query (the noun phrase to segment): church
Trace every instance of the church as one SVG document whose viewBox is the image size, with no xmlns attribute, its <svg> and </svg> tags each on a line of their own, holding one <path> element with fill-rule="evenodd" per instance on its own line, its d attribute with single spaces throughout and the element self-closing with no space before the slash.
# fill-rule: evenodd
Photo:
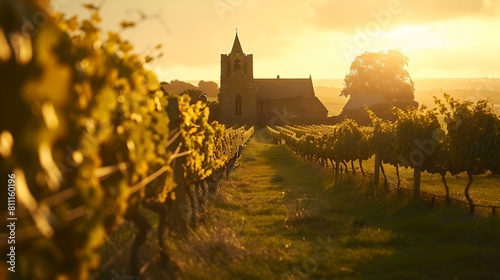
<svg viewBox="0 0 500 280">
<path fill-rule="evenodd" d="M 244 54 L 237 33 L 236 34 L 231 52 L 227 54 L 221 54 L 221 65 L 220 88 L 218 99 L 220 105 L 219 118 L 221 122 L 229 126 L 236 125 L 259 125 L 257 126 L 288 124 L 310 124 L 320 122 L 328 117 L 328 110 L 315 95 L 311 77 L 298 79 L 286 79 L 279 76 L 275 78 L 259 79 L 254 78 L 253 69 L 253 54 Z"/>
</svg>

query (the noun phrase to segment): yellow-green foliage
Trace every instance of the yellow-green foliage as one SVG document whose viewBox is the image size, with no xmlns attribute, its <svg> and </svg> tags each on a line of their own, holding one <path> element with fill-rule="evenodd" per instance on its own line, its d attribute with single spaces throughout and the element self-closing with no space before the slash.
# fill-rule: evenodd
<svg viewBox="0 0 500 280">
<path fill-rule="evenodd" d="M 2 93 L 0 103 L 8 106 L 1 110 L 0 144 L 1 174 L 16 174 L 18 231 L 17 272 L 22 279 L 88 279 L 90 270 L 99 266 L 99 257 L 95 250 L 105 241 L 107 230 L 121 223 L 126 211 L 134 211 L 146 200 L 164 202 L 176 185 L 170 163 L 175 150 L 168 146 L 173 142 L 169 129 L 169 109 L 181 114 L 181 151 L 186 152 L 185 177 L 175 180 L 203 180 L 227 161 L 253 130 L 227 130 L 222 126 L 208 123 L 209 109 L 200 102 L 190 106 L 188 97 L 179 97 L 178 107 L 169 106 L 166 96 L 161 90 L 156 75 L 144 66 L 152 57 L 143 58 L 133 52 L 132 44 L 122 39 L 117 32 L 109 32 L 102 38 L 98 8 L 92 5 L 84 5 L 93 12 L 91 19 L 66 18 L 61 14 L 52 14 L 29 1 L 7 2 L 0 3 L 2 10 L 15 14 L 19 7 L 30 13 L 26 18 L 34 19 L 33 13 L 45 13 L 49 18 L 48 24 L 38 27 L 36 33 L 22 34 L 21 22 L 0 18 L 0 49 L 13 52 L 3 52 L 0 58 L 0 73 L 10 73 L 0 77 L 3 88 L 8 94 Z M 225 153 L 216 153 L 216 133 L 228 141 L 217 144 L 221 147 L 233 147 Z M 7 215 L 7 204 L 2 204 L 1 212 Z M 126 23 L 121 28 L 131 27 L 133 23 Z"/>
</svg>

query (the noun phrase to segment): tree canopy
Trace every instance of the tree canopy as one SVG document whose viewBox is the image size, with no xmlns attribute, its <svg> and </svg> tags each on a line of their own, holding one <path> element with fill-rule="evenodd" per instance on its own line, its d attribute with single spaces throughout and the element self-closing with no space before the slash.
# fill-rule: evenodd
<svg viewBox="0 0 500 280">
<path fill-rule="evenodd" d="M 212 81 L 205 81 L 201 80 L 198 84 L 198 89 L 206 94 L 207 94 L 208 97 L 217 97 L 219 92 L 219 88 L 217 83 Z"/>
<path fill-rule="evenodd" d="M 187 82 L 177 80 L 173 80 L 169 82 L 164 81 L 160 83 L 164 91 L 175 94 L 181 94 L 189 90 L 198 90 L 204 93 L 209 97 L 217 97 L 219 90 L 217 83 L 212 81 L 202 81 L 204 80 L 199 81 L 198 86 L 192 84 Z"/>
<path fill-rule="evenodd" d="M 390 51 L 370 52 L 366 52 L 356 57 L 352 63 L 350 68 L 350 72 L 345 76 L 344 83 L 344 87 L 341 92 L 341 96 L 348 96 L 352 94 L 379 94 L 385 96 L 389 101 L 396 100 L 414 100 L 414 84 L 408 72 L 405 68 L 408 64 L 409 59 L 398 50 L 388 50 Z"/>
<path fill-rule="evenodd" d="M 182 81 L 177 80 L 173 80 L 169 82 L 171 83 L 163 82 L 162 81 L 161 85 L 165 91 L 175 94 L 180 94 L 188 90 L 193 89 L 191 90 L 197 89 L 197 87 L 190 83 L 189 83 Z"/>
</svg>

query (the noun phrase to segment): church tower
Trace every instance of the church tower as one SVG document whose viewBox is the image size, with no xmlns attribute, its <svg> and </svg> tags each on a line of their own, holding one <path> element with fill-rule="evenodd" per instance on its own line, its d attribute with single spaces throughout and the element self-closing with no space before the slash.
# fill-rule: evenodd
<svg viewBox="0 0 500 280">
<path fill-rule="evenodd" d="M 220 88 L 219 98 L 220 110 L 219 115 L 221 122 L 229 125 L 233 125 L 237 124 L 242 125 L 254 125 L 256 122 L 256 111 L 257 103 L 256 88 L 253 76 L 253 54 L 244 54 L 237 33 L 236 34 L 232 49 L 229 54 L 221 54 L 221 65 Z"/>
<path fill-rule="evenodd" d="M 236 34 L 231 52 L 228 54 L 221 54 L 221 85 L 226 83 L 228 79 L 235 71 L 240 70 L 242 71 L 244 75 L 248 77 L 249 79 L 253 79 L 253 54 L 247 54 L 249 55 L 244 54 L 237 33 Z"/>
</svg>

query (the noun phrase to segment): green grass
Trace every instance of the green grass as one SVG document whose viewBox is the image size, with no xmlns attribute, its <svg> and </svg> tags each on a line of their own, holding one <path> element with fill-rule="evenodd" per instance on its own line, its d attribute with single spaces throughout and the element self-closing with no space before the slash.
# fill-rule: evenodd
<svg viewBox="0 0 500 280">
<path fill-rule="evenodd" d="M 170 252 L 177 269 L 176 277 L 180 279 L 284 279 L 284 275 L 301 279 L 491 279 L 500 276 L 500 224 L 496 218 L 471 218 L 465 209 L 453 207 L 433 207 L 424 201 L 414 201 L 407 197 L 371 189 L 368 180 L 360 176 L 344 177 L 342 185 L 334 186 L 328 172 L 312 164 L 299 162 L 284 146 L 260 143 L 253 139 L 245 148 L 237 168 L 222 185 L 218 194 L 211 199 L 210 216 L 206 227 L 201 227 L 195 231 L 184 241 L 169 239 Z"/>
<path fill-rule="evenodd" d="M 167 236 L 167 246 L 172 261 L 167 275 L 164 265 L 154 260 L 145 275 L 145 279 L 367 279 L 500 279 L 500 221 L 495 217 L 470 217 L 466 209 L 452 206 L 432 206 L 425 200 L 412 200 L 409 196 L 370 187 L 369 179 L 358 174 L 354 176 L 344 176 L 342 184 L 334 186 L 330 172 L 313 164 L 299 161 L 286 147 L 259 142 L 253 138 L 244 149 L 242 157 L 228 180 L 223 180 L 217 194 L 209 199 L 208 216 L 205 226 L 201 225 L 186 238 Z M 146 260 L 158 250 L 153 232 L 141 252 Z M 117 272 L 127 265 L 126 254 L 113 266 Z"/>
<path fill-rule="evenodd" d="M 500 206 L 500 176 L 488 173 L 484 175 L 475 175 L 470 190 L 470 194 L 475 204 L 490 205 Z M 421 178 L 421 191 L 443 196 L 446 194 L 445 189 L 441 181 L 440 175 L 423 172 Z M 447 174 L 446 178 L 450 191 L 450 197 L 464 201 L 466 201 L 464 190 L 468 180 L 467 176 L 464 172 L 455 176 Z M 403 187 L 408 188 L 413 188 L 413 169 L 407 169 L 400 167 L 399 169 Z M 384 164 L 385 171 L 389 182 L 396 184 L 397 180 L 395 168 L 388 164 Z M 363 162 L 363 168 L 369 172 L 373 172 L 374 168 L 374 159 L 372 158 Z M 359 167 L 357 163 L 355 165 L 356 170 L 359 171 Z M 491 212 L 491 208 L 486 210 Z"/>
</svg>

